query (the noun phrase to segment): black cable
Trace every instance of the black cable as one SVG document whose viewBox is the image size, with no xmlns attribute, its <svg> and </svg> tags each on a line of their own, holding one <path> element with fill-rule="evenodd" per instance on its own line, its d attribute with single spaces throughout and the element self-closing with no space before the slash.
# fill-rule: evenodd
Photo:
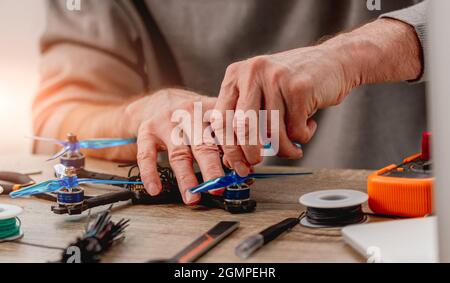
<svg viewBox="0 0 450 283">
<path fill-rule="evenodd" d="M 64 251 L 65 249 L 66 248 L 52 246 L 37 244 L 33 243 L 25 242 L 18 240 L 10 242 L 16 244 L 30 246 L 40 248 L 46 249 L 57 250 Z"/>
<path fill-rule="evenodd" d="M 158 164 L 157 163 L 157 168 L 158 172 L 161 182 L 165 188 L 177 188 L 177 181 L 175 175 L 173 171 L 170 167 L 163 167 Z M 133 181 L 141 181 L 141 176 L 138 165 L 134 163 L 135 164 L 119 165 L 119 167 L 124 168 L 129 167 L 128 176 L 129 179 Z"/>
<path fill-rule="evenodd" d="M 78 247 L 80 251 L 80 263 L 98 263 L 102 254 L 108 250 L 116 243 L 121 242 L 124 238 L 124 231 L 128 226 L 129 220 L 122 219 L 116 223 L 111 220 L 111 206 L 110 209 L 97 214 L 96 219 L 88 223 L 85 233 L 82 237 L 77 238 L 77 240 L 69 245 L 67 249 L 74 247 Z M 70 253 L 63 252 L 59 262 L 66 264 L 71 256 Z"/>
<path fill-rule="evenodd" d="M 361 223 L 366 217 L 361 205 L 357 205 L 359 206 L 355 206 L 344 208 L 337 208 L 331 209 L 315 208 L 307 207 L 306 211 L 305 216 L 310 224 L 324 226 L 336 227 L 340 227 L 354 224 Z"/>
<path fill-rule="evenodd" d="M 159 176 L 162 184 L 166 184 L 170 187 L 172 188 L 176 188 L 177 186 L 177 181 L 174 173 L 172 169 L 168 167 L 163 167 L 158 165 L 157 167 Z"/>
<path fill-rule="evenodd" d="M 10 241 L 10 243 L 14 243 L 16 244 L 29 246 L 46 249 L 59 250 L 64 250 L 64 248 L 52 246 L 45 245 L 41 244 L 37 244 L 33 243 L 25 242 L 21 240 L 22 236 L 20 238 L 12 241 Z M 19 230 L 22 225 L 20 218 L 16 217 L 16 218 L 19 223 Z"/>
</svg>

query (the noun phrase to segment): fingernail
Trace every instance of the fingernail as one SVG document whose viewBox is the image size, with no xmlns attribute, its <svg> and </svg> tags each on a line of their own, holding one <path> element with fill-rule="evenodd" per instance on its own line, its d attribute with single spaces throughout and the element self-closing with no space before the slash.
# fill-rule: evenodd
<svg viewBox="0 0 450 283">
<path fill-rule="evenodd" d="M 152 183 L 148 184 L 147 185 L 147 189 L 151 196 L 155 196 L 158 195 L 158 189 L 156 185 Z"/>
<path fill-rule="evenodd" d="M 244 177 L 248 176 L 250 172 L 250 170 L 243 162 L 239 161 L 237 162 L 235 162 L 233 168 L 237 173 L 239 176 Z"/>
<path fill-rule="evenodd" d="M 299 149 L 302 149 L 303 148 L 301 144 L 297 142 L 293 142 L 294 146 L 295 146 Z"/>
<path fill-rule="evenodd" d="M 186 204 L 189 205 L 195 205 L 197 204 L 199 200 L 197 196 L 193 194 L 188 191 L 185 194 Z"/>
<path fill-rule="evenodd" d="M 223 164 L 229 169 L 231 169 L 230 163 L 229 162 L 226 158 L 225 155 L 222 159 Z"/>
</svg>

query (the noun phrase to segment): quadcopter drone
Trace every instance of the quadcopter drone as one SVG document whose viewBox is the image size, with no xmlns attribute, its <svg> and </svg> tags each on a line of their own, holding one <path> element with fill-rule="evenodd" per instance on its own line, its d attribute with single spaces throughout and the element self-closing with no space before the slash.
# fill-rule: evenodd
<svg viewBox="0 0 450 283">
<path fill-rule="evenodd" d="M 179 191 L 177 181 L 171 168 L 158 165 L 158 171 L 162 186 L 162 192 L 157 196 L 150 196 L 145 189 L 138 168 L 136 164 L 129 165 L 130 169 L 127 177 L 91 172 L 84 169 L 85 157 L 79 149 L 99 149 L 125 145 L 135 143 L 137 139 L 102 139 L 78 141 L 75 135 L 69 133 L 67 141 L 35 137 L 35 139 L 60 144 L 64 148 L 48 160 L 53 160 L 60 157 L 60 163 L 54 167 L 57 179 L 35 184 L 32 180 L 28 180 L 26 185 L 16 186 L 17 190 L 11 191 L 10 196 L 14 198 L 33 195 L 48 200 L 54 201 L 58 204 L 51 207 L 52 211 L 56 214 L 80 214 L 89 209 L 118 202 L 131 200 L 132 204 L 142 204 L 149 205 L 183 203 L 182 197 Z M 225 176 L 208 181 L 204 183 L 200 172 L 195 174 L 200 185 L 189 191 L 194 194 L 201 194 L 201 199 L 199 205 L 211 208 L 219 208 L 234 214 L 254 212 L 257 203 L 251 199 L 251 187 L 256 179 L 262 179 L 286 176 L 300 176 L 309 175 L 313 173 L 252 173 L 246 177 L 242 177 L 225 167 Z M 105 184 L 120 187 L 122 190 L 97 196 L 87 196 L 84 189 L 79 186 L 84 184 Z M 220 196 L 212 195 L 209 191 L 225 188 L 224 194 Z"/>
<path fill-rule="evenodd" d="M 57 202 L 51 209 L 56 214 L 63 214 L 76 215 L 95 207 L 131 200 L 133 204 L 155 205 L 162 204 L 183 203 L 177 184 L 176 179 L 171 168 L 158 166 L 158 171 L 163 187 L 161 194 L 157 196 L 150 196 L 145 189 L 139 173 L 133 176 L 132 172 L 138 167 L 135 165 L 131 167 L 128 178 L 116 176 L 115 180 L 107 180 L 80 178 L 76 175 L 76 169 L 59 164 L 54 167 L 58 178 L 18 189 L 10 193 L 11 198 L 34 196 Z M 273 174 L 253 173 L 246 177 L 241 177 L 233 171 L 222 177 L 209 181 L 192 189 L 191 193 L 201 193 L 202 197 L 199 205 L 211 208 L 219 208 L 234 214 L 254 212 L 257 203 L 250 196 L 250 187 L 256 179 L 262 179 L 283 176 L 295 176 L 308 175 L 312 173 L 289 173 Z M 85 184 L 101 184 L 121 186 L 122 190 L 97 196 L 85 196 L 85 190 L 80 186 Z M 224 196 L 218 196 L 207 193 L 210 191 L 226 187 Z M 197 172 L 197 178 L 202 182 L 201 174 Z"/>
</svg>

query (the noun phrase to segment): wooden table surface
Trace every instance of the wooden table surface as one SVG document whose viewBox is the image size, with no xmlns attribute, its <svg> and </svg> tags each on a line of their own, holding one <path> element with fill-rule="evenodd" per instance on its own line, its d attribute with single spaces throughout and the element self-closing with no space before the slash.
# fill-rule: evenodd
<svg viewBox="0 0 450 283">
<path fill-rule="evenodd" d="M 250 214 L 233 215 L 221 210 L 179 205 L 133 206 L 123 202 L 113 208 L 113 220 L 127 218 L 132 221 L 126 231 L 126 238 L 124 242 L 116 246 L 103 256 L 102 262 L 144 262 L 150 260 L 169 258 L 174 255 L 203 233 L 220 221 L 240 221 L 240 228 L 202 258 L 199 262 L 217 262 L 224 263 L 243 262 L 234 253 L 235 247 L 245 238 L 286 218 L 298 216 L 304 209 L 298 202 L 300 196 L 309 192 L 328 189 L 350 189 L 366 191 L 366 181 L 369 171 L 347 170 L 313 170 L 314 175 L 310 176 L 281 178 L 257 181 L 252 191 L 252 196 L 258 203 L 256 211 Z M 363 258 L 345 244 L 338 230 L 315 230 L 297 226 L 289 233 L 285 234 L 256 253 L 245 262 L 255 263 L 266 262 L 363 262 Z M 8 196 L 0 196 L 0 203 L 13 204 L 24 207 L 24 212 L 20 217 L 24 233 L 23 242 L 64 248 L 82 234 L 87 220 L 87 213 L 80 216 L 63 216 L 53 214 L 50 210 L 51 203 L 33 198 L 11 200 Z M 0 262 L 45 262 L 58 259 L 61 251 L 36 247 L 11 242 L 0 244 Z M 37 181 L 42 181 L 52 177 L 54 162 L 45 162 L 46 157 L 40 156 L 0 156 L 0 171 L 20 171 L 25 172 L 41 170 L 43 174 L 32 176 Z M 117 168 L 117 164 L 96 160 L 88 160 L 86 168 L 90 170 L 121 175 L 125 175 L 127 170 L 122 168 Z M 307 171 L 298 168 L 268 167 L 257 169 L 261 172 L 268 170 L 283 172 L 302 172 Z M 99 190 L 88 189 L 88 193 L 97 193 Z M 97 211 L 108 207 L 100 207 Z"/>
</svg>

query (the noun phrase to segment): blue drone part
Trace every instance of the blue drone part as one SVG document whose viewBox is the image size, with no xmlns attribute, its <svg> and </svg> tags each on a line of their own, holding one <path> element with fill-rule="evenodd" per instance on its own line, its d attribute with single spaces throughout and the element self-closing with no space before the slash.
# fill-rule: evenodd
<svg viewBox="0 0 450 283">
<path fill-rule="evenodd" d="M 52 156 L 49 160 L 53 160 L 58 158 L 68 152 L 76 152 L 82 149 L 102 149 L 133 144 L 137 142 L 137 138 L 121 139 L 95 139 L 79 141 L 64 141 L 50 138 L 36 137 L 31 137 L 34 139 L 40 141 L 49 142 L 60 145 L 63 147 L 59 152 Z"/>
<path fill-rule="evenodd" d="M 74 188 L 81 184 L 95 184 L 118 185 L 143 185 L 143 182 L 122 181 L 114 180 L 108 180 L 86 179 L 79 179 L 75 176 L 70 177 L 65 176 L 60 179 L 51 180 L 31 186 L 10 193 L 10 197 L 15 198 L 37 195 L 38 194 L 50 193 L 58 191 L 64 188 Z"/>
<path fill-rule="evenodd" d="M 223 195 L 225 200 L 243 200 L 250 199 L 250 189 L 248 186 L 243 188 L 241 187 L 240 187 L 237 189 L 231 189 L 229 188 L 225 190 L 224 195 Z"/>
<path fill-rule="evenodd" d="M 302 149 L 303 147 L 300 143 L 296 142 L 293 142 L 293 143 L 298 149 Z M 271 149 L 272 145 L 271 143 L 265 145 L 264 146 L 263 148 L 266 149 Z"/>
<path fill-rule="evenodd" d="M 61 205 L 75 205 L 82 204 L 84 200 L 84 190 L 77 188 L 70 190 L 66 190 L 62 189 L 57 192 L 57 203 Z"/>
<path fill-rule="evenodd" d="M 62 178 L 57 180 L 61 188 L 73 188 L 78 187 L 79 183 L 78 178 L 75 176 L 65 176 Z"/>
<path fill-rule="evenodd" d="M 250 179 L 263 179 L 276 177 L 291 176 L 302 176 L 309 175 L 313 174 L 309 172 L 307 173 L 252 173 L 245 177 L 241 177 L 234 171 L 224 176 L 208 181 L 202 184 L 191 189 L 190 188 L 190 192 L 194 194 L 230 187 L 228 186 L 238 185 L 238 186 L 244 183 Z"/>
</svg>

